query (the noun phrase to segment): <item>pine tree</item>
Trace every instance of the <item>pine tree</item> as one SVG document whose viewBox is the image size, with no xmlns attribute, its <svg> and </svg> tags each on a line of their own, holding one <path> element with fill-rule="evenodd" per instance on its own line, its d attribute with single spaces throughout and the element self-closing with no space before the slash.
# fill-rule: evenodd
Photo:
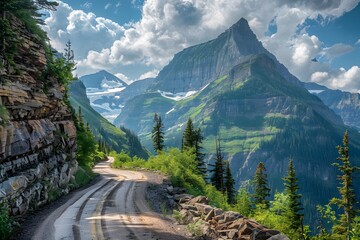
<svg viewBox="0 0 360 240">
<path fill-rule="evenodd" d="M 164 134 L 163 129 L 164 127 L 160 116 L 158 116 L 155 112 L 154 119 L 154 126 L 152 132 L 152 136 L 153 144 L 155 152 L 160 152 L 163 150 L 164 146 Z"/>
<path fill-rule="evenodd" d="M 287 177 L 283 178 L 285 187 L 285 192 L 287 195 L 289 199 L 288 211 L 286 214 L 288 221 L 290 229 L 296 231 L 301 231 L 303 215 L 299 212 L 303 209 L 301 206 L 301 194 L 297 193 L 299 189 L 298 183 L 292 159 L 289 162 Z"/>
<path fill-rule="evenodd" d="M 205 178 L 206 176 L 207 170 L 205 166 L 204 159 L 204 155 L 202 152 L 202 142 L 203 138 L 200 127 L 194 132 L 194 136 L 195 142 L 194 140 L 195 157 L 197 164 L 197 168 L 200 174 Z"/>
<path fill-rule="evenodd" d="M 264 163 L 260 162 L 257 167 L 256 170 L 253 182 L 254 182 L 255 186 L 254 200 L 254 204 L 257 206 L 262 206 L 266 208 L 267 210 L 269 207 L 269 200 L 266 198 L 270 196 L 270 190 L 267 186 L 267 178 L 266 169 Z"/>
<path fill-rule="evenodd" d="M 228 203 L 230 204 L 234 204 L 236 201 L 236 196 L 234 187 L 235 183 L 235 180 L 233 179 L 230 167 L 229 161 L 226 161 L 226 168 L 224 180 L 225 190 L 227 195 Z"/>
<path fill-rule="evenodd" d="M 220 141 L 218 138 L 216 141 L 216 153 L 215 164 L 213 165 L 209 165 L 214 167 L 210 172 L 214 173 L 213 174 L 210 180 L 212 184 L 213 185 L 217 188 L 216 189 L 222 192 L 224 192 L 225 188 L 224 187 L 224 162 L 221 150 Z"/>
<path fill-rule="evenodd" d="M 340 187 L 338 187 L 341 197 L 342 198 L 334 198 L 329 202 L 332 204 L 336 204 L 340 208 L 342 208 L 344 212 L 341 216 L 340 220 L 339 225 L 334 226 L 334 232 L 340 234 L 344 234 L 346 237 L 346 239 L 350 239 L 350 232 L 357 212 L 356 205 L 357 202 L 355 192 L 353 186 L 353 174 L 360 169 L 351 165 L 349 151 L 349 143 L 348 132 L 346 131 L 343 138 L 343 146 L 337 146 L 337 149 L 340 156 L 336 159 L 340 161 L 340 163 L 334 163 L 333 166 L 336 166 L 342 175 L 338 177 L 340 181 Z"/>
<path fill-rule="evenodd" d="M 186 127 L 183 134 L 182 141 L 182 150 L 187 150 L 195 146 L 195 133 L 193 123 L 190 117 L 187 122 Z"/>
</svg>

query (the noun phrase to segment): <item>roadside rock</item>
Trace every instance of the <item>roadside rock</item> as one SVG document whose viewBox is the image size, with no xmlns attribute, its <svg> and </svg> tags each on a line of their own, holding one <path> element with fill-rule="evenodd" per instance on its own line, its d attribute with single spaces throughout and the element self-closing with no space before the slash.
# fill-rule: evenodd
<svg viewBox="0 0 360 240">
<path fill-rule="evenodd" d="M 224 211 L 221 209 L 208 205 L 209 199 L 203 196 L 199 196 L 184 202 L 179 202 L 180 214 L 184 222 L 184 224 L 195 223 L 202 221 L 202 231 L 204 239 L 226 239 L 249 240 L 290 240 L 284 235 L 280 234 L 280 231 L 269 229 L 253 220 L 248 218 L 244 217 L 239 213 L 231 211 Z"/>
</svg>

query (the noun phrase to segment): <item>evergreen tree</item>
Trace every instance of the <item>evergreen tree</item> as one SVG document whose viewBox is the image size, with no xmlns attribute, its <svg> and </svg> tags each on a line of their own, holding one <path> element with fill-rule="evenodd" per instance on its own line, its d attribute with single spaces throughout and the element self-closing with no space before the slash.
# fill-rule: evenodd
<svg viewBox="0 0 360 240">
<path fill-rule="evenodd" d="M 71 47 L 71 42 L 69 39 L 64 50 L 64 58 L 67 65 L 69 65 L 70 71 L 72 71 L 76 70 L 76 63 L 74 59 L 74 52 L 72 48 Z"/>
<path fill-rule="evenodd" d="M 220 141 L 218 138 L 216 141 L 216 153 L 215 164 L 213 165 L 209 165 L 215 167 L 209 172 L 212 172 L 213 173 L 211 178 L 210 180 L 212 184 L 213 185 L 217 188 L 216 189 L 222 192 L 224 192 L 225 188 L 224 187 L 224 163 L 223 156 L 221 150 Z"/>
<path fill-rule="evenodd" d="M 152 132 L 152 136 L 153 144 L 155 152 L 160 152 L 163 150 L 164 146 L 164 134 L 163 129 L 164 127 L 160 116 L 158 116 L 155 112 L 154 119 L 154 126 Z"/>
<path fill-rule="evenodd" d="M 205 166 L 204 159 L 204 155 L 202 152 L 202 148 L 201 144 L 202 144 L 203 137 L 201 133 L 201 129 L 199 128 L 194 132 L 194 136 L 195 142 L 194 140 L 195 157 L 197 164 L 197 168 L 200 174 L 205 178 L 206 176 L 207 170 Z"/>
<path fill-rule="evenodd" d="M 301 206 L 301 194 L 297 193 L 299 189 L 298 183 L 292 159 L 289 162 L 287 177 L 283 178 L 285 187 L 285 194 L 287 194 L 289 203 L 287 212 L 285 215 L 287 216 L 290 229 L 294 231 L 300 231 L 301 233 L 303 214 L 299 213 L 303 209 Z"/>
<path fill-rule="evenodd" d="M 231 170 L 230 167 L 229 161 L 226 161 L 226 168 L 224 180 L 225 190 L 227 195 L 228 203 L 230 204 L 234 204 L 236 201 L 235 188 L 234 190 L 235 181 L 232 176 Z"/>
<path fill-rule="evenodd" d="M 187 122 L 186 127 L 183 134 L 182 141 L 182 150 L 189 149 L 195 146 L 195 137 L 196 139 L 193 123 L 190 117 Z"/>
<path fill-rule="evenodd" d="M 254 200 L 254 204 L 257 206 L 262 206 L 266 208 L 267 210 L 269 207 L 269 200 L 266 198 L 270 196 L 270 190 L 267 186 L 267 178 L 266 169 L 264 163 L 260 162 L 257 167 L 256 170 L 253 182 L 254 182 L 255 186 Z"/>
<path fill-rule="evenodd" d="M 353 174 L 360 169 L 351 165 L 349 153 L 349 143 L 348 132 L 346 131 L 343 138 L 343 146 L 337 146 L 337 149 L 340 156 L 336 159 L 340 161 L 332 165 L 336 166 L 342 175 L 338 177 L 340 181 L 340 187 L 338 187 L 341 197 L 342 198 L 334 198 L 329 202 L 332 204 L 336 204 L 340 208 L 342 208 L 344 212 L 341 216 L 340 220 L 339 225 L 334 226 L 334 233 L 346 235 L 346 239 L 350 239 L 350 232 L 352 228 L 352 225 L 356 216 L 357 211 L 356 206 L 356 197 L 353 185 Z"/>
</svg>

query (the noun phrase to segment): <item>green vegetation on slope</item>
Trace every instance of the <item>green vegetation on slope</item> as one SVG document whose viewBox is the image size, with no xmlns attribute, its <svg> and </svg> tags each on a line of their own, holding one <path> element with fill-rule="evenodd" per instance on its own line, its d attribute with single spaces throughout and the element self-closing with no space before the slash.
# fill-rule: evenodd
<svg viewBox="0 0 360 240">
<path fill-rule="evenodd" d="M 148 155 L 147 150 L 143 148 L 138 139 L 136 135 L 130 131 L 124 128 L 121 129 L 116 127 L 104 118 L 91 107 L 89 101 L 86 96 L 85 87 L 81 81 L 74 81 L 70 87 L 70 101 L 72 105 L 77 112 L 80 106 L 85 122 L 89 123 L 90 128 L 94 134 L 96 138 L 105 141 L 106 146 L 115 151 L 120 152 L 123 150 L 132 156 L 136 156 L 147 159 Z"/>
</svg>

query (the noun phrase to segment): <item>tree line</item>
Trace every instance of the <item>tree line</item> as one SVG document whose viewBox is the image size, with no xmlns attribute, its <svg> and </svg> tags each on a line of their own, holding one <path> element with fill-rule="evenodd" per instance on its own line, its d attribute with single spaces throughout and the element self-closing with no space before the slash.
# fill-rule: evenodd
<svg viewBox="0 0 360 240">
<path fill-rule="evenodd" d="M 226 196 L 227 201 L 234 209 L 250 217 L 253 217 L 263 224 L 281 230 L 292 239 L 314 239 L 318 240 L 333 239 L 343 240 L 360 239 L 360 219 L 355 192 L 353 184 L 353 174 L 360 169 L 352 165 L 350 160 L 349 151 L 349 141 L 348 132 L 346 131 L 343 138 L 342 145 L 336 147 L 338 151 L 339 155 L 337 162 L 333 164 L 338 170 L 340 174 L 338 177 L 340 183 L 339 190 L 340 197 L 331 199 L 327 205 L 323 206 L 317 206 L 320 217 L 318 229 L 319 233 L 314 236 L 310 236 L 309 226 L 304 225 L 303 221 L 304 217 L 302 203 L 302 196 L 300 190 L 293 160 L 289 159 L 287 173 L 283 178 L 284 188 L 284 192 L 280 193 L 275 193 L 274 200 L 270 200 L 271 190 L 268 186 L 268 177 L 265 164 L 261 161 L 257 166 L 253 180 L 248 184 L 253 186 L 253 193 L 247 188 L 241 188 L 237 191 L 234 190 L 235 182 L 232 176 L 229 161 L 225 161 L 223 156 L 219 137 L 216 141 L 215 163 L 207 165 L 213 168 L 209 169 L 206 167 L 203 159 L 204 155 L 201 151 L 202 137 L 200 128 L 195 129 L 192 120 L 189 118 L 182 136 L 181 150 L 187 150 L 192 149 L 195 155 L 198 174 L 200 174 L 206 181 L 211 183 L 215 188 Z M 164 127 L 160 116 L 155 113 L 154 120 L 154 126 L 152 132 L 152 138 L 155 152 L 161 154 L 164 148 Z M 338 217 L 334 208 L 335 206 L 341 213 Z M 321 224 L 325 221 L 327 225 Z M 210 179 L 207 173 L 211 174 Z"/>
</svg>

